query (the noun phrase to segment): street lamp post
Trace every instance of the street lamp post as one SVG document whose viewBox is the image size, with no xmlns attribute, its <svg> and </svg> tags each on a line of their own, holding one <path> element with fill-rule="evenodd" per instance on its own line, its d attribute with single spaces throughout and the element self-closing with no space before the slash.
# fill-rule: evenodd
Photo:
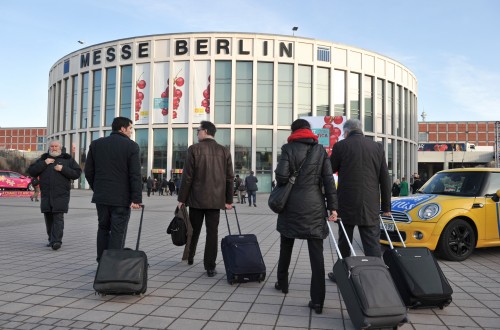
<svg viewBox="0 0 500 330">
<path fill-rule="evenodd" d="M 298 27 L 296 26 L 292 28 L 293 33 L 292 31 L 294 37 L 294 33 L 298 30 Z"/>
</svg>

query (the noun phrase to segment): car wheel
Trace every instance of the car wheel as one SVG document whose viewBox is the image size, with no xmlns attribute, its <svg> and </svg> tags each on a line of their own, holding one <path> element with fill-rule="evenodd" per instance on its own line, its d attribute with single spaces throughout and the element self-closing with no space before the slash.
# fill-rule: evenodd
<svg viewBox="0 0 500 330">
<path fill-rule="evenodd" d="M 462 261 L 468 258 L 472 253 L 476 244 L 476 239 L 474 231 L 471 225 L 463 219 L 456 219 L 449 222 L 444 229 L 439 240 L 438 251 L 441 257 L 447 260 L 454 261 Z"/>
<path fill-rule="evenodd" d="M 34 189 L 33 185 L 30 183 L 29 183 L 27 187 L 28 192 L 29 191 L 33 191 Z"/>
</svg>

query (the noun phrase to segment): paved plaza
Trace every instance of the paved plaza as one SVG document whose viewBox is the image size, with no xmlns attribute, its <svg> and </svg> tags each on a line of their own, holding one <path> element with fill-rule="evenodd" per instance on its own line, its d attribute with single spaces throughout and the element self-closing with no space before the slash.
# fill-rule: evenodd
<svg viewBox="0 0 500 330">
<path fill-rule="evenodd" d="M 227 284 L 220 250 L 217 261 L 217 276 L 208 279 L 203 268 L 202 255 L 205 237 L 203 228 L 193 266 L 181 261 L 183 247 L 175 247 L 165 232 L 177 204 L 175 196 L 159 196 L 143 197 L 146 207 L 140 249 L 147 253 L 150 266 L 147 293 L 142 296 L 100 296 L 95 294 L 92 286 L 97 264 L 95 248 L 97 225 L 95 206 L 90 203 L 91 191 L 73 190 L 69 211 L 65 218 L 65 230 L 62 248 L 56 252 L 46 246 L 47 240 L 43 218 L 38 204 L 27 198 L 0 198 L 0 329 L 240 329 L 353 329 L 336 284 L 326 279 L 326 298 L 323 314 L 317 315 L 308 308 L 309 294 L 310 268 L 306 241 L 296 240 L 290 270 L 290 293 L 285 295 L 274 289 L 279 251 L 279 236 L 275 229 L 276 217 L 267 206 L 267 194 L 257 195 L 257 207 L 237 206 L 242 232 L 257 235 L 267 268 L 267 276 L 265 282 L 234 285 Z M 409 322 L 400 329 L 500 329 L 500 248 L 490 248 L 477 251 L 465 262 L 439 262 L 454 290 L 452 305 L 442 309 L 409 310 Z M 134 247 L 137 234 L 139 211 L 132 211 L 126 247 Z M 328 273 L 336 259 L 332 243 L 328 238 L 325 242 L 325 266 Z M 223 213 L 219 229 L 219 240 L 228 233 Z M 355 249 L 361 252 L 359 236 L 355 236 Z M 229 214 L 235 233 L 234 216 L 231 210 Z"/>
</svg>

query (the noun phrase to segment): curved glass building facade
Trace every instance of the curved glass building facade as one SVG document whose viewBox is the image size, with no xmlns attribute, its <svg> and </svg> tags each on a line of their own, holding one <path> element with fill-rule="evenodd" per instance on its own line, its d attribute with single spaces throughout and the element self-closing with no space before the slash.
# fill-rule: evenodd
<svg viewBox="0 0 500 330">
<path fill-rule="evenodd" d="M 185 33 L 142 36 L 111 41 L 86 47 L 62 57 L 50 70 L 48 92 L 48 139 L 58 139 L 83 167 L 90 142 L 111 132 L 111 122 L 115 116 L 130 117 L 134 122 L 135 131 L 132 138 L 141 146 L 142 176 L 173 177 L 180 175 L 187 147 L 196 141 L 196 130 L 201 120 L 211 120 L 217 127 L 216 140 L 231 149 L 236 174 L 244 177 L 253 169 L 259 180 L 259 191 L 270 191 L 273 174 L 281 149 L 290 133 L 290 124 L 295 119 L 308 116 L 343 116 L 361 119 L 366 136 L 384 145 L 390 172 L 393 178 L 408 177 L 417 170 L 417 80 L 411 71 L 395 60 L 371 51 L 326 41 L 282 35 L 239 33 Z M 83 176 L 75 187 L 88 188 Z"/>
</svg>

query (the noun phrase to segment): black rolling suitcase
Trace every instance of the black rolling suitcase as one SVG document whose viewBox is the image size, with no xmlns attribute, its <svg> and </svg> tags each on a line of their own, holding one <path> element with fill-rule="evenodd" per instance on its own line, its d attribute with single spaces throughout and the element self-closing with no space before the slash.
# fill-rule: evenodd
<svg viewBox="0 0 500 330">
<path fill-rule="evenodd" d="M 350 257 L 342 258 L 342 257 L 329 222 L 327 221 L 330 233 L 339 257 L 333 268 L 333 272 L 336 278 L 336 282 L 345 304 L 352 323 L 358 329 L 396 328 L 407 322 L 407 310 L 403 303 L 390 274 L 389 273 L 387 267 L 379 257 L 362 256 L 356 256 L 350 241 L 349 244 L 352 254 Z M 339 218 L 340 224 L 345 235 L 345 230 L 342 223 Z"/>
<path fill-rule="evenodd" d="M 382 218 L 380 218 L 382 226 L 389 242 L 390 248 L 384 252 L 383 258 L 392 276 L 400 294 L 406 306 L 413 308 L 438 307 L 442 309 L 451 303 L 453 291 L 433 254 L 428 248 L 422 247 L 408 248 L 405 244 L 398 229 L 393 217 L 391 215 L 392 223 L 399 236 L 400 241 L 404 247 L 398 248 L 394 248 Z"/>
<path fill-rule="evenodd" d="M 136 250 L 128 249 L 115 249 L 105 250 L 102 255 L 96 273 L 93 287 L 96 292 L 103 295 L 112 294 L 116 295 L 127 294 L 142 294 L 146 292 L 148 276 L 147 275 L 148 262 L 145 252 L 139 250 L 139 245 L 141 233 L 144 210 L 144 206 L 141 205 L 142 209 L 136 246 Z"/>
<path fill-rule="evenodd" d="M 238 227 L 239 235 L 231 235 L 227 211 L 224 210 L 228 227 L 229 235 L 225 237 L 221 240 L 221 247 L 226 273 L 227 280 L 229 284 L 238 283 L 243 283 L 252 281 L 256 281 L 260 282 L 264 280 L 266 275 L 266 269 L 259 245 L 255 234 L 241 234 L 241 231 L 235 207 L 233 205 L 236 221 Z"/>
</svg>

